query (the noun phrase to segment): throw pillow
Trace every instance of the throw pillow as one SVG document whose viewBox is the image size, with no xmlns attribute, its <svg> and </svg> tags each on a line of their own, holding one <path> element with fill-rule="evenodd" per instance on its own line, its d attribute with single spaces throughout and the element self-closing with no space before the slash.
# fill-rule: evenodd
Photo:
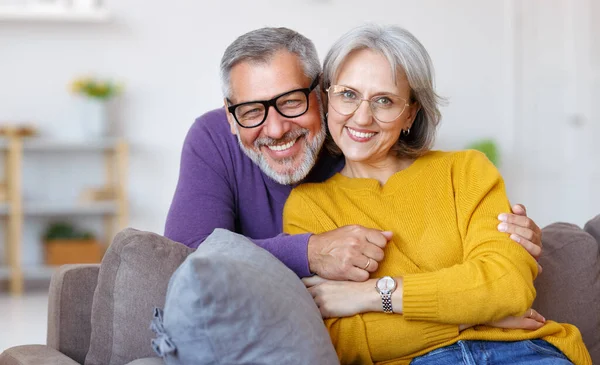
<svg viewBox="0 0 600 365">
<path fill-rule="evenodd" d="M 295 274 L 276 258 L 244 237 L 218 228 L 194 253 L 190 255 L 173 276 L 169 284 L 163 318 L 162 311 L 156 310 L 153 326 L 158 335 L 153 343 L 157 352 L 164 357 L 167 364 L 318 364 L 322 365 L 340 364 L 317 307 L 302 282 Z"/>
</svg>

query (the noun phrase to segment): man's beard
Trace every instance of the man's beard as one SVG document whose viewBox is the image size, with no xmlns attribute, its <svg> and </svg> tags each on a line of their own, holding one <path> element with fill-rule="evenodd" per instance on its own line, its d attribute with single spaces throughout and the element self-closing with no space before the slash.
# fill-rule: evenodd
<svg viewBox="0 0 600 365">
<path fill-rule="evenodd" d="M 300 128 L 286 133 L 281 139 L 274 139 L 267 137 L 257 138 L 254 142 L 254 149 L 248 148 L 242 143 L 239 132 L 237 134 L 239 144 L 244 153 L 268 176 L 280 184 L 287 185 L 291 185 L 301 182 L 309 173 L 316 163 L 326 137 L 326 128 L 322 121 L 320 131 L 313 138 L 310 142 L 308 138 L 310 131 L 304 128 Z M 261 152 L 261 147 L 271 145 L 281 145 L 300 138 L 304 138 L 305 147 L 295 156 L 271 161 L 276 164 L 285 168 L 285 173 L 279 173 L 269 165 L 268 158 Z M 303 159 L 297 167 L 295 162 L 299 158 Z M 300 141 L 295 142 L 300 144 Z"/>
</svg>

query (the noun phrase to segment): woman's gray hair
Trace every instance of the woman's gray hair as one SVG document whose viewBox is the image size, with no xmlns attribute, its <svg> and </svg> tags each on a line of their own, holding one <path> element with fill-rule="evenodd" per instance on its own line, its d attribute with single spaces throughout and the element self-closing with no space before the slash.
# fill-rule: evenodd
<svg viewBox="0 0 600 365">
<path fill-rule="evenodd" d="M 302 64 L 305 75 L 312 80 L 321 74 L 321 66 L 316 49 L 312 41 L 299 33 L 287 28 L 279 28 L 265 27 L 247 33 L 237 38 L 226 50 L 221 60 L 220 69 L 222 91 L 225 98 L 231 98 L 230 72 L 235 65 L 241 62 L 268 63 L 276 52 L 281 50 L 285 50 L 298 56 Z"/>
<path fill-rule="evenodd" d="M 422 44 L 409 31 L 397 26 L 384 26 L 372 24 L 367 24 L 355 28 L 346 33 L 333 45 L 325 58 L 323 72 L 323 87 L 325 91 L 334 82 L 343 63 L 352 52 L 363 49 L 367 49 L 382 53 L 387 59 L 391 67 L 395 82 L 399 72 L 404 71 L 411 89 L 411 102 L 417 102 L 420 107 L 408 136 L 401 136 L 393 148 L 399 157 L 417 158 L 430 150 L 434 141 L 437 127 L 441 119 L 439 105 L 445 101 L 434 91 L 434 73 L 430 56 Z M 339 149 L 332 140 L 328 138 L 327 146 L 332 153 L 341 154 Z"/>
</svg>

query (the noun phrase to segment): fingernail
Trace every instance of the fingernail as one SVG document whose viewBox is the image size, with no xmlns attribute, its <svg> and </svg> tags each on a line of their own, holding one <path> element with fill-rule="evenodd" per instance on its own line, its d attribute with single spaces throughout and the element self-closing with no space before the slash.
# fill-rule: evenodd
<svg viewBox="0 0 600 365">
<path fill-rule="evenodd" d="M 512 234 L 511 233 L 510 238 L 513 240 L 518 243 L 520 243 L 521 239 L 518 235 L 514 234 Z"/>
<path fill-rule="evenodd" d="M 508 228 L 508 225 L 505 223 L 500 223 L 498 226 L 498 230 L 501 232 L 506 232 Z"/>
<path fill-rule="evenodd" d="M 544 318 L 542 315 L 542 321 L 545 322 L 546 322 L 545 316 Z"/>
<path fill-rule="evenodd" d="M 498 215 L 498 220 L 502 221 L 503 222 L 507 222 L 508 218 L 508 215 L 504 213 L 502 213 Z"/>
</svg>

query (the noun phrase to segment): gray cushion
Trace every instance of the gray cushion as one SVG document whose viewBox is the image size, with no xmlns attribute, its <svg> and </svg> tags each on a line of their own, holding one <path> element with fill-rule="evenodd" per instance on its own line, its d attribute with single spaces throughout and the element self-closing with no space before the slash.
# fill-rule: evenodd
<svg viewBox="0 0 600 365">
<path fill-rule="evenodd" d="M 543 271 L 534 282 L 538 293 L 533 307 L 547 318 L 555 321 L 570 323 L 578 327 L 593 359 L 593 363 L 600 363 L 600 297 L 600 267 L 599 244 L 591 235 L 575 225 L 564 223 L 554 223 L 542 230 L 543 252 L 538 263 L 543 267 Z"/>
<path fill-rule="evenodd" d="M 584 230 L 596 239 L 596 240 L 600 245 L 600 215 L 597 215 L 596 217 L 587 222 L 585 226 L 584 225 Z"/>
<path fill-rule="evenodd" d="M 156 318 L 153 324 L 158 333 L 155 343 L 159 353 L 165 355 L 166 364 L 318 364 L 322 365 L 339 364 L 335 351 L 313 299 L 297 276 L 276 258 L 244 237 L 218 228 L 195 252 L 191 254 L 171 278 L 165 306 L 164 319 Z"/>
<path fill-rule="evenodd" d="M 153 334 L 149 327 L 152 317 L 152 309 L 157 306 L 163 306 L 169 279 L 176 269 L 193 250 L 157 234 L 127 229 L 118 234 L 107 251 L 102 261 L 92 305 L 90 348 L 85 360 L 85 365 L 124 365 L 136 359 L 155 356 L 151 346 Z"/>
<path fill-rule="evenodd" d="M 164 361 L 160 358 L 154 357 L 152 358 L 144 358 L 136 360 L 133 361 L 126 365 L 164 365 Z"/>
</svg>

